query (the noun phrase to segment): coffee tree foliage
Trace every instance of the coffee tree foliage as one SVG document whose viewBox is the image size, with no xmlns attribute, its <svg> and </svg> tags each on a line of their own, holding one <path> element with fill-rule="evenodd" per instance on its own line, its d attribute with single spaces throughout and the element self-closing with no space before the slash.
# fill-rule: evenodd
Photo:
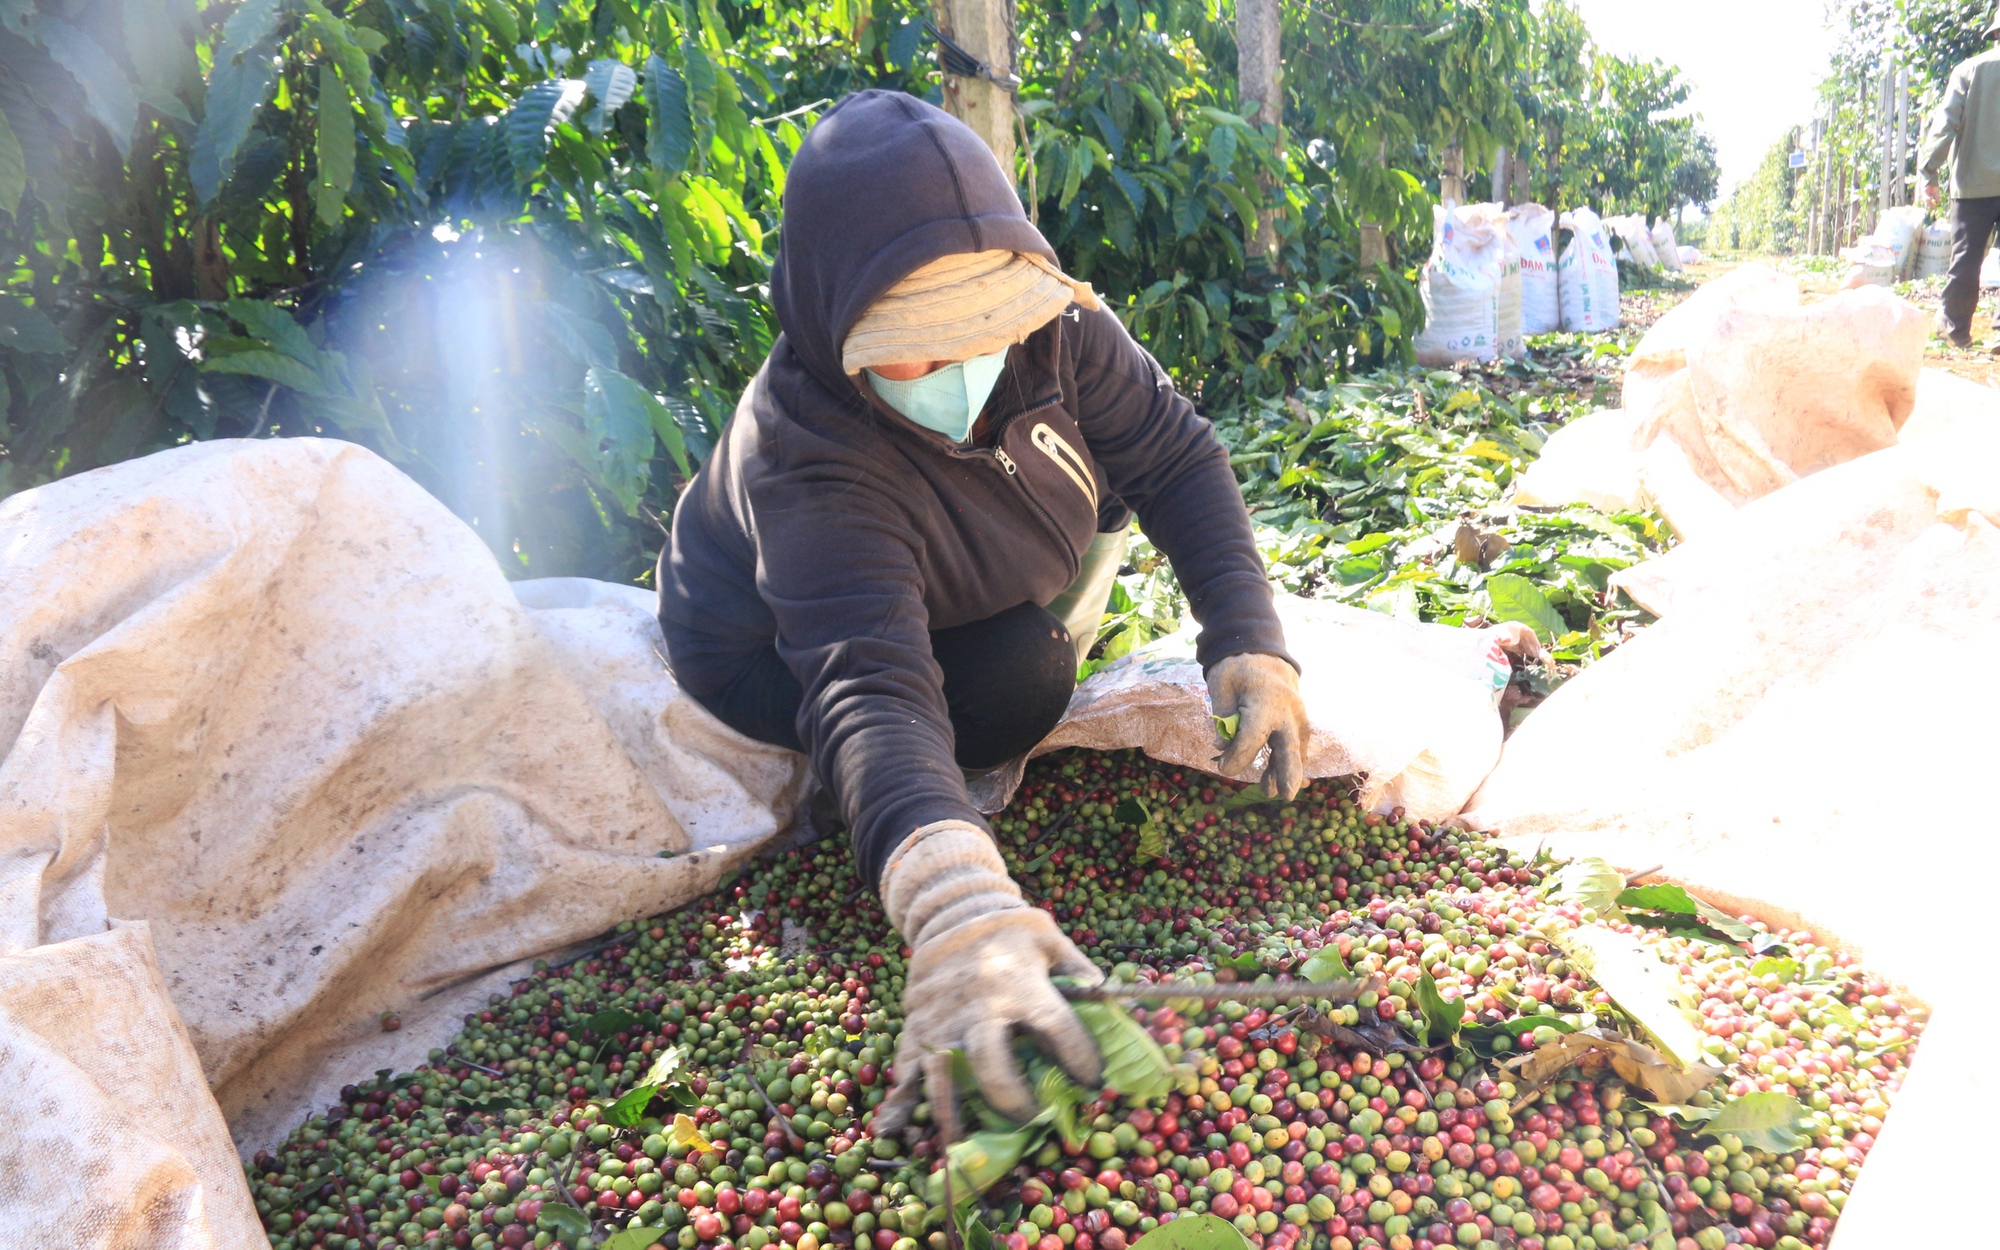
<svg viewBox="0 0 2000 1250">
<path fill-rule="evenodd" d="M 0 0 L 0 245 L 12 259 L 0 299 L 0 494 L 195 439 L 325 435 L 365 443 L 422 482 L 479 531 L 512 575 L 644 576 L 678 487 L 701 462 L 778 331 L 765 292 L 788 161 L 816 116 L 847 91 L 874 86 L 939 96 L 926 6 L 886 0 Z M 1535 64 L 1549 33 L 1526 0 L 1321 0 L 1287 6 L 1284 124 L 1256 126 L 1237 102 L 1232 11 L 1205 0 L 1023 0 L 1019 9 L 1023 195 L 1069 266 L 1094 283 L 1187 390 L 1218 414 L 1401 357 L 1421 317 L 1409 262 L 1426 247 L 1439 150 L 1458 141 L 1471 157 L 1530 137 Z M 1365 274 L 1356 254 L 1361 220 L 1383 223 L 1402 261 Z M 1245 239 L 1260 218 L 1276 230 L 1277 257 L 1246 255 Z M 1585 114 L 1611 97 L 1594 79 Z"/>
<path fill-rule="evenodd" d="M 1715 217 L 1732 247 L 1782 253 L 1802 250 L 1813 236 L 1812 215 L 1824 214 L 1821 251 L 1843 246 L 1874 227 L 1881 192 L 1883 124 L 1880 105 L 1885 71 L 1895 67 L 1910 72 L 1910 115 L 1903 178 L 1910 196 L 1918 191 L 1921 141 L 1955 66 L 1991 47 L 1985 37 L 1995 11 L 1985 0 L 1846 0 L 1829 8 L 1829 24 L 1841 33 L 1818 91 L 1816 114 L 1823 127 L 1815 136 L 1794 129 L 1769 151 L 1756 173 L 1735 189 Z M 1805 165 L 1795 170 L 1788 164 L 1792 151 L 1811 147 Z"/>
</svg>

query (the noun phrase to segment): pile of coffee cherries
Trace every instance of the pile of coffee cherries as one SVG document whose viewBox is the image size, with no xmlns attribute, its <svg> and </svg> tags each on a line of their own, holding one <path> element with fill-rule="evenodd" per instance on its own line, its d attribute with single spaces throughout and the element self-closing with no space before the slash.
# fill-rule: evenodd
<svg viewBox="0 0 2000 1250">
<path fill-rule="evenodd" d="M 1259 1250 L 1590 1250 L 1824 1246 L 1907 1064 L 1924 1015 L 1849 961 L 1789 932 L 1778 968 L 1737 946 L 1639 931 L 1699 998 L 1709 1056 L 1725 1073 L 1693 1106 L 1759 1091 L 1790 1091 L 1811 1114 L 1811 1143 L 1773 1154 L 1653 1110 L 1609 1070 L 1569 1070 L 1546 1088 L 1526 1089 L 1507 1059 L 1557 1037 L 1557 1023 L 1616 1022 L 1617 1006 L 1562 956 L 1564 930 L 1601 920 L 1543 896 L 1543 873 L 1468 833 L 1361 811 L 1346 785 L 1319 781 L 1289 804 L 1128 753 L 1069 752 L 1038 759 L 994 831 L 1023 889 L 1117 980 L 1222 983 L 1285 980 L 1330 947 L 1374 988 L 1349 1002 L 1179 1002 L 1132 1009 L 1178 1069 L 1173 1093 L 1145 1103 L 1104 1091 L 1081 1110 L 1073 1141 L 1056 1136 L 954 1218 L 925 1200 L 940 1147 L 872 1136 L 869 1122 L 891 1079 L 906 953 L 838 839 L 762 857 L 719 892 L 665 916 L 625 923 L 579 960 L 537 970 L 479 1012 L 421 1068 L 362 1081 L 247 1168 L 272 1245 L 285 1250 L 644 1244 L 691 1250 L 949 1250 L 982 1235 L 1013 1250 L 1123 1250 L 1160 1224 L 1197 1212 L 1228 1219 Z M 1469 1025 L 1521 1022 L 1483 1052 L 1415 1045 L 1414 988 L 1426 970 Z M 613 1106 L 670 1051 L 679 1064 L 637 1125 Z"/>
</svg>

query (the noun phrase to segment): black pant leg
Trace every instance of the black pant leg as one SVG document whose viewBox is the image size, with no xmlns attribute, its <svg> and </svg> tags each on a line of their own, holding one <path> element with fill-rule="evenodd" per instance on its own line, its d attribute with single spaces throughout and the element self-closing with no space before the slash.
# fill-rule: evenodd
<svg viewBox="0 0 2000 1250">
<path fill-rule="evenodd" d="M 1053 730 L 1065 711 L 1075 687 L 1076 660 L 1070 635 L 1059 620 L 1044 608 L 1028 602 L 983 620 L 931 633 L 932 652 L 943 673 L 943 691 L 954 733 L 956 762 L 965 769 L 990 769 L 1026 752 Z M 772 647 L 757 653 L 717 695 L 697 699 L 728 726 L 758 741 L 804 751 L 796 726 L 803 688 Z"/>
<path fill-rule="evenodd" d="M 931 633 L 932 651 L 943 672 L 943 690 L 954 731 L 956 760 L 963 769 L 991 769 L 1028 751 L 1058 725 L 1075 687 L 1076 660 L 1072 638 L 1059 619 L 1038 605 L 1026 603 L 981 621 Z"/>
<path fill-rule="evenodd" d="M 730 727 L 755 740 L 802 752 L 805 748 L 797 732 L 796 721 L 803 698 L 803 688 L 773 647 L 767 647 L 754 655 L 745 667 L 715 696 L 696 700 Z"/>
<path fill-rule="evenodd" d="M 1947 336 L 1956 339 L 1969 336 L 1978 300 L 1980 272 L 1996 223 L 2000 218 L 2000 197 L 1957 198 L 1952 203 L 1953 249 L 1948 281 L 1943 298 L 1943 314 Z"/>
</svg>

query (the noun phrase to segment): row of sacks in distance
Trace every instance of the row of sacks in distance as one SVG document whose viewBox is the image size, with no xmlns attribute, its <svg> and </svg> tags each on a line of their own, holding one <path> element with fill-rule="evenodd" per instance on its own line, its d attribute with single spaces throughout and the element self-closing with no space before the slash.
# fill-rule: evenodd
<svg viewBox="0 0 2000 1250">
<path fill-rule="evenodd" d="M 1853 266 L 1848 275 L 1847 286 L 1888 285 L 1907 280 L 1923 280 L 1945 275 L 1950 269 L 1954 244 L 1954 230 L 1947 216 L 1930 221 L 1924 208 L 1912 205 L 1890 208 L 1881 214 L 1873 231 L 1839 254 Z M 2000 288 L 2000 249 L 1988 249 L 1981 265 L 1980 284 L 1983 289 Z"/>
<path fill-rule="evenodd" d="M 1596 332 L 1614 328 L 1620 321 L 1618 255 L 1613 242 L 1634 265 L 1675 270 L 1698 257 L 1677 245 L 1671 226 L 1664 219 L 1649 229 L 1642 215 L 1601 219 L 1583 207 L 1557 216 L 1546 207 L 1529 203 L 1510 210 L 1498 204 L 1477 204 L 1438 210 L 1434 249 L 1420 276 L 1427 325 L 1413 344 L 1418 362 L 1429 366 L 1522 357 L 1526 335 L 1566 331 Z M 1571 234 L 1558 257 L 1555 233 L 1558 226 Z"/>
</svg>

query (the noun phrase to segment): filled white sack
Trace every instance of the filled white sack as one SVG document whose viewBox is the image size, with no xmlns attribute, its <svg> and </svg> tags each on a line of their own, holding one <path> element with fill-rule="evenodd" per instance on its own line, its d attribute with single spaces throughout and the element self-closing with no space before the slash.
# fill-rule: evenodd
<svg viewBox="0 0 2000 1250">
<path fill-rule="evenodd" d="M 1848 290 L 1818 304 L 1800 304 L 1796 283 L 1762 266 L 1746 266 L 1708 285 L 1660 319 L 1643 340 L 1628 364 L 1623 406 L 1639 422 L 1634 445 L 1644 448 L 1663 433 L 1672 435 L 1698 476 L 1731 503 L 1739 506 L 1810 474 L 1890 445 L 1912 410 L 1928 320 L 1918 308 L 1881 289 Z"/>
<path fill-rule="evenodd" d="M 51 1026 L 0 1023 L 0 1081 L 24 1081 L 33 1044 L 80 1053 L 112 1037 L 183 1090 L 207 1083 L 244 1149 L 275 1140 L 356 1071 L 411 1060 L 458 1027 L 434 1006 L 483 976 L 697 896 L 789 819 L 804 777 L 803 757 L 742 738 L 678 696 L 664 666 L 649 594 L 569 582 L 511 588 L 479 538 L 409 479 L 364 448 L 325 439 L 197 443 L 59 481 L 0 502 L 0 789 L 0 979 L 31 977 L 59 951 L 146 932 L 113 920 L 146 920 L 170 1002 L 148 1001 L 137 972 L 126 1026 L 73 986 L 70 1013 Z M 138 1201 L 95 1183 L 75 1154 L 15 1162 L 17 1185 L 0 1190 L 0 1223 L 17 1228 L 51 1205 Z M 77 1080 L 49 1088 L 49 1123 L 129 1117 L 130 1090 Z M 149 1120 L 147 1129 L 203 1176 L 220 1144 L 200 1114 Z M 232 1202 L 209 1195 L 207 1234 L 218 1247 L 263 1243 L 254 1226 L 230 1225 Z M 192 1046 L 176 1050 L 151 1021 L 177 1012 Z M 403 1011 L 404 1031 L 382 1033 L 378 1016 Z"/>
<path fill-rule="evenodd" d="M 1663 267 L 1670 272 L 1679 272 L 1682 268 L 1681 249 L 1676 238 L 1671 222 L 1663 217 L 1652 226 L 1651 237 L 1655 251 Z"/>
<path fill-rule="evenodd" d="M 1656 269 L 1661 267 L 1661 260 L 1653 244 L 1651 234 L 1643 215 L 1634 214 L 1603 218 L 1603 227 L 1624 247 L 1625 258 L 1641 268 Z"/>
<path fill-rule="evenodd" d="M 1949 220 L 1940 219 L 1926 226 L 1920 242 L 1918 259 L 1914 276 L 1920 280 L 1938 276 L 1948 273 L 1953 249 L 1953 229 Z"/>
<path fill-rule="evenodd" d="M 1648 506 L 1650 499 L 1640 480 L 1640 459 L 1633 447 L 1634 419 L 1622 409 L 1608 409 L 1574 419 L 1551 434 L 1514 487 L 1513 502 L 1523 506 L 1552 508 L 1581 503 L 1609 513 L 1632 511 Z"/>
<path fill-rule="evenodd" d="M 1436 244 L 1420 275 L 1420 292 L 1426 312 L 1426 324 L 1412 344 L 1417 362 L 1428 366 L 1446 366 L 1463 361 L 1484 362 L 1523 355 L 1521 255 L 1508 228 L 1506 211 L 1496 204 L 1477 204 L 1437 210 Z"/>
<path fill-rule="evenodd" d="M 1373 811 L 1403 807 L 1411 818 L 1442 820 L 1456 813 L 1498 759 L 1503 732 L 1497 701 L 1511 674 L 1510 654 L 1539 655 L 1539 645 L 1530 627 L 1512 623 L 1479 630 L 1415 623 L 1356 607 L 1280 594 L 1276 598 L 1288 649 L 1301 666 L 1300 686 L 1312 727 L 1305 768 L 1313 778 L 1366 774 L 1360 800 Z M 1104 749 L 1140 748 L 1157 760 L 1214 773 L 1220 748 L 1201 668 L 1195 660 L 1193 624 L 1094 673 L 1075 692 L 1062 723 L 1033 753 L 1072 747 Z M 1235 780 L 1249 781 L 1261 776 L 1262 759 Z"/>
<path fill-rule="evenodd" d="M 1508 227 L 1520 256 L 1522 292 L 1522 330 L 1525 335 L 1553 333 L 1561 329 L 1561 311 L 1553 234 L 1556 215 L 1549 209 L 1537 204 L 1524 204 L 1509 211 Z"/>
<path fill-rule="evenodd" d="M 1873 233 L 1891 249 L 1894 280 L 1904 280 L 1913 277 L 1918 266 L 1921 247 L 1924 240 L 1927 211 L 1920 206 L 1905 205 L 1890 208 L 1882 213 Z"/>
<path fill-rule="evenodd" d="M 1620 322 L 1619 279 L 1616 260 L 1602 222 L 1590 209 L 1578 208 L 1562 214 L 1558 224 L 1573 233 L 1561 251 L 1558 268 L 1562 329 L 1568 332 L 1596 332 L 1614 328 Z"/>
</svg>

